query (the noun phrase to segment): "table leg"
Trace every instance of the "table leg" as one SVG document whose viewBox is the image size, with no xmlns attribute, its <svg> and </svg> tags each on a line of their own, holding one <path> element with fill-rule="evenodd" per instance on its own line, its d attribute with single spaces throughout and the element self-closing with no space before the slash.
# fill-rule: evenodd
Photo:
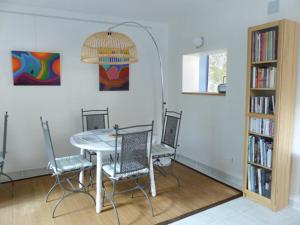
<svg viewBox="0 0 300 225">
<path fill-rule="evenodd" d="M 96 176 L 96 213 L 100 213 L 102 209 L 102 196 L 101 198 L 102 190 L 102 154 L 99 150 L 99 152 L 97 152 L 97 159 Z"/>
<path fill-rule="evenodd" d="M 79 188 L 82 188 L 82 185 L 80 185 L 84 183 L 84 171 L 82 170 L 79 175 L 79 180 L 80 184 L 79 182 Z M 81 149 L 80 154 L 83 155 L 84 155 L 84 149 Z"/>
<path fill-rule="evenodd" d="M 155 179 L 154 175 L 153 160 L 151 155 L 150 162 L 150 166 L 149 164 L 150 168 L 150 176 L 151 190 L 152 196 L 155 197 L 156 195 L 156 190 Z"/>
</svg>

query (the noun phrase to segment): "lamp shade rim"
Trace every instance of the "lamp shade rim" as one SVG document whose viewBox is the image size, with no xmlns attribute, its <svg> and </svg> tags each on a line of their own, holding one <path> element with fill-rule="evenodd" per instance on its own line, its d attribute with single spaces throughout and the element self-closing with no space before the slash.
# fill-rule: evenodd
<svg viewBox="0 0 300 225">
<path fill-rule="evenodd" d="M 109 31 L 102 32 L 98 32 L 91 35 L 86 39 L 82 46 L 81 51 L 81 61 L 86 63 L 99 64 L 111 64 L 111 65 L 136 63 L 138 60 L 136 46 L 134 42 L 126 35 L 122 33 Z"/>
</svg>

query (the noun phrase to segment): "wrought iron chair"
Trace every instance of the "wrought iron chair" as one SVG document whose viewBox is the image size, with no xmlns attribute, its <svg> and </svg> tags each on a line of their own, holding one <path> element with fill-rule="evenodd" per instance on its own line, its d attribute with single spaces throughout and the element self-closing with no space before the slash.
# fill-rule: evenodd
<svg viewBox="0 0 300 225">
<path fill-rule="evenodd" d="M 110 193 L 105 186 L 105 183 L 103 183 L 104 194 L 103 197 L 103 204 L 106 197 L 110 201 L 115 211 L 117 219 L 117 224 L 120 224 L 118 213 L 115 202 L 114 197 L 116 194 L 120 194 L 136 190 L 140 190 L 144 194 L 147 199 L 149 203 L 149 207 L 153 216 L 154 215 L 152 206 L 151 201 L 143 187 L 139 182 L 138 179 L 142 177 L 149 176 L 150 168 L 149 166 L 150 162 L 152 143 L 153 132 L 153 128 L 154 120 L 152 123 L 147 125 L 140 125 L 122 128 L 120 128 L 116 124 L 114 128 L 115 136 L 115 151 L 113 155 L 113 162 L 102 167 L 103 172 L 108 178 L 112 183 L 112 190 Z M 135 186 L 129 189 L 123 190 L 119 192 L 115 192 L 116 184 L 120 182 L 125 180 L 132 180 L 135 182 Z"/>
<path fill-rule="evenodd" d="M 87 110 L 81 109 L 82 125 L 82 130 L 85 131 L 99 129 L 105 129 L 109 128 L 109 112 L 108 107 L 104 110 Z M 85 150 L 85 154 L 86 152 L 89 156 L 91 162 L 92 160 L 92 156 L 94 156 L 97 154 L 96 153 L 91 151 Z"/>
<path fill-rule="evenodd" d="M 82 155 L 75 155 L 58 158 L 55 157 L 54 150 L 49 128 L 48 121 L 43 121 L 42 117 L 40 117 L 41 123 L 45 144 L 46 151 L 49 159 L 48 168 L 52 170 L 52 175 L 55 176 L 55 182 L 48 192 L 46 196 L 46 202 L 48 202 L 49 195 L 50 195 L 58 185 L 62 189 L 62 194 L 60 198 L 54 207 L 52 214 L 52 218 L 55 218 L 55 213 L 57 208 L 62 201 L 67 197 L 74 193 L 84 193 L 91 197 L 95 205 L 95 200 L 93 196 L 88 192 L 86 186 L 78 181 L 78 173 L 84 170 L 88 170 L 93 168 L 93 164 L 89 160 L 85 159 Z M 77 183 L 77 185 L 81 184 L 82 188 L 76 188 L 72 182 L 72 181 Z"/>
<path fill-rule="evenodd" d="M 170 175 L 176 178 L 179 188 L 180 186 L 180 182 L 178 177 L 174 173 L 173 168 L 176 161 L 176 153 L 178 145 L 178 139 L 182 115 L 182 111 L 178 112 L 172 111 L 168 111 L 166 108 L 164 115 L 163 128 L 162 132 L 161 143 L 156 145 L 153 145 L 152 150 L 152 156 L 155 167 L 163 176 Z M 169 163 L 163 164 L 164 159 L 169 160 Z M 171 166 L 169 170 L 163 168 L 167 166 Z"/>
<path fill-rule="evenodd" d="M 13 197 L 14 191 L 14 182 L 10 176 L 3 172 L 4 165 L 5 161 L 6 152 L 7 134 L 8 117 L 8 113 L 6 111 L 4 118 L 4 122 L 3 139 L 3 143 L 2 151 L 0 151 L 0 176 L 3 176 L 7 178 L 11 183 L 12 186 L 11 193 Z"/>
</svg>

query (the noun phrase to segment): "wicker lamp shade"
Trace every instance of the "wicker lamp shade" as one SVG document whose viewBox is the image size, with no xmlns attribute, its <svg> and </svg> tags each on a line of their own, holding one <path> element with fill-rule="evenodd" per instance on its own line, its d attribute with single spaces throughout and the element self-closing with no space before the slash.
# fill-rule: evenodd
<svg viewBox="0 0 300 225">
<path fill-rule="evenodd" d="M 125 64 L 129 64 L 134 63 L 138 61 L 137 54 L 136 46 L 132 40 L 126 35 L 121 33 L 115 32 L 108 31 L 104 32 L 99 32 L 92 35 L 87 38 L 83 44 L 81 51 L 81 61 L 88 63 L 97 64 L 120 65 Z"/>
</svg>

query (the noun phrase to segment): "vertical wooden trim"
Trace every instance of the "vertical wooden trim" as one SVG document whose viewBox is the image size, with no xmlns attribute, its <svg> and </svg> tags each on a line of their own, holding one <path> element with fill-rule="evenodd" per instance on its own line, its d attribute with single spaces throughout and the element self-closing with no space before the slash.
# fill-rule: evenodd
<svg viewBox="0 0 300 225">
<path fill-rule="evenodd" d="M 250 27 L 248 30 L 248 39 L 247 58 L 247 69 L 246 88 L 246 108 L 245 115 L 246 113 L 245 120 L 245 132 L 244 139 L 245 137 L 244 144 L 244 163 L 245 161 L 244 167 L 244 171 L 243 188 L 244 194 L 247 189 L 247 185 L 248 179 L 247 181 L 248 173 L 248 140 L 249 122 L 249 118 L 247 115 L 249 112 L 249 106 L 250 92 L 251 72 L 252 52 L 252 31 Z"/>
</svg>

